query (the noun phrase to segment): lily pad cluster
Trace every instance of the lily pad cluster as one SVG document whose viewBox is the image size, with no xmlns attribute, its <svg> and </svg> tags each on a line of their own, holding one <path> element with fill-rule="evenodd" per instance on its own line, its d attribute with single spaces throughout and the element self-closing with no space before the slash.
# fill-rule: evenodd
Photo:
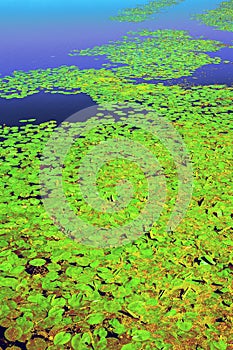
<svg viewBox="0 0 233 350">
<path fill-rule="evenodd" d="M 40 70 L 42 69 L 35 70 L 31 70 L 27 72 L 19 71 L 15 72 L 10 76 L 6 76 L 0 80 L 0 97 L 5 99 L 22 98 L 38 93 L 42 91 L 46 93 L 77 94 L 85 92 L 91 95 L 98 95 L 98 90 L 101 85 L 104 89 L 105 86 L 116 86 L 116 89 L 122 89 L 126 79 L 122 79 L 115 77 L 114 73 L 109 70 L 103 69 L 96 70 L 96 69 L 81 70 L 75 66 L 62 66 L 58 68 Z"/>
<path fill-rule="evenodd" d="M 148 196 L 147 180 L 140 167 L 126 159 L 110 161 L 102 166 L 97 177 L 98 190 L 101 197 L 113 202 L 117 199 L 116 184 L 120 177 L 133 183 L 134 197 L 125 210 L 112 216 L 95 212 L 81 195 L 77 172 L 89 149 L 110 138 L 127 138 L 132 142 L 139 142 L 153 153 L 161 165 L 167 182 L 166 202 L 159 220 L 140 233 L 140 238 L 126 245 L 111 249 L 99 249 L 81 244 L 72 232 L 67 232 L 45 209 L 41 195 L 40 172 L 54 175 L 57 159 L 55 153 L 51 163 L 42 170 L 41 161 L 45 146 L 58 125 L 53 121 L 36 125 L 22 119 L 22 127 L 1 126 L 0 196 L 0 343 L 3 348 L 25 348 L 29 350 L 51 350 L 64 349 L 85 350 L 89 348 L 101 350 L 110 349 L 179 349 L 181 342 L 184 348 L 225 349 L 232 343 L 232 299 L 233 242 L 231 238 L 233 227 L 231 205 L 233 88 L 222 85 L 190 87 L 138 84 L 133 79 L 165 79 L 191 75 L 194 70 L 206 64 L 220 63 L 220 58 L 210 58 L 207 53 L 216 51 L 225 46 L 217 41 L 192 39 L 185 31 L 160 30 L 155 32 L 143 30 L 129 33 L 122 40 L 86 50 L 75 51 L 70 55 L 106 55 L 110 62 L 106 68 L 82 70 L 75 66 L 25 72 L 20 71 L 0 80 L 0 98 L 22 98 L 42 91 L 48 93 L 76 94 L 83 92 L 91 96 L 99 105 L 99 113 L 87 122 L 93 125 L 92 131 L 77 138 L 67 155 L 62 173 L 63 190 L 72 210 L 88 222 L 97 226 L 120 226 L 130 219 L 134 219 L 144 207 Z M 174 232 L 167 233 L 166 225 L 176 201 L 178 181 L 173 159 L 154 134 L 134 127 L 135 116 L 144 118 L 141 109 L 147 109 L 172 123 L 184 140 L 191 157 L 195 175 L 193 195 L 185 217 Z M 179 1 L 154 1 L 145 6 L 121 14 L 124 20 L 142 21 L 163 6 L 175 4 Z M 107 118 L 105 125 L 96 125 L 99 116 Z M 67 137 L 71 137 L 71 126 L 67 125 Z M 113 120 L 112 113 L 119 115 L 120 120 Z M 48 197 L 53 195 L 53 191 L 42 194 Z M 130 114 L 126 107 L 133 104 Z"/>
<path fill-rule="evenodd" d="M 114 71 L 116 77 L 125 78 L 144 78 L 144 80 L 160 79 L 163 80 L 187 76 L 191 76 L 196 69 L 208 64 L 219 64 L 222 60 L 218 57 L 212 58 L 205 52 L 215 52 L 226 46 L 218 41 L 198 39 L 193 39 L 186 31 L 176 30 L 161 30 L 153 31 L 143 30 L 136 32 L 130 32 L 120 40 L 104 45 L 95 47 L 91 49 L 78 50 L 74 50 L 69 54 L 72 56 L 96 56 L 105 55 L 110 62 L 106 65 Z M 115 68 L 114 64 L 123 64 L 125 65 Z"/>
<path fill-rule="evenodd" d="M 213 26 L 220 30 L 228 31 L 232 32 L 233 30 L 233 0 L 228 0 L 230 1 L 224 1 L 220 3 L 219 7 L 213 10 L 206 11 L 205 13 L 194 16 L 193 19 L 196 19 L 210 26 Z"/>
<path fill-rule="evenodd" d="M 138 32 L 131 32 L 131 36 L 126 36 L 123 40 L 115 42 L 111 44 L 80 51 L 74 50 L 71 55 L 106 55 L 112 63 L 106 65 L 110 68 L 80 70 L 77 66 L 63 66 L 55 68 L 33 70 L 26 72 L 20 71 L 16 71 L 10 76 L 3 77 L 0 81 L 0 97 L 8 99 L 17 98 L 23 98 L 43 91 L 46 93 L 77 94 L 83 92 L 89 94 L 96 102 L 101 102 L 103 93 L 105 94 L 105 98 L 111 101 L 112 94 L 115 102 L 125 89 L 137 89 L 136 85 L 132 88 L 131 82 L 137 78 L 144 78 L 145 81 L 153 79 L 159 79 L 164 80 L 170 78 L 178 78 L 184 76 L 191 76 L 196 69 L 206 64 L 217 64 L 221 62 L 220 58 L 212 58 L 203 52 L 210 51 L 217 51 L 225 45 L 217 41 L 193 39 L 184 31 L 160 30 L 153 32 L 145 30 Z M 115 68 L 114 63 L 125 65 Z"/>
<path fill-rule="evenodd" d="M 116 20 L 122 22 L 142 22 L 151 18 L 152 15 L 160 12 L 160 10 L 170 6 L 175 5 L 183 1 L 184 0 L 158 0 L 154 1 L 151 1 L 146 4 L 137 6 L 138 7 L 132 8 L 127 8 L 123 10 L 121 10 L 119 14 L 115 16 L 110 17 L 111 20 Z"/>
<path fill-rule="evenodd" d="M 66 237 L 45 210 L 40 195 L 41 185 L 39 181 L 40 160 L 44 147 L 57 125 L 52 121 L 36 125 L 23 122 L 21 127 L 1 126 L 1 182 L 0 269 L 0 299 L 2 304 L 0 310 L 1 341 L 5 348 L 17 343 L 20 349 L 24 343 L 27 349 L 45 349 L 54 350 L 58 348 L 86 349 L 90 347 L 97 349 L 172 349 L 181 343 L 188 346 L 195 343 L 201 348 L 226 348 L 232 337 L 231 316 L 232 295 L 233 243 L 231 237 L 233 227 L 230 197 L 232 193 L 231 177 L 232 169 L 232 112 L 233 88 L 224 86 L 201 86 L 183 90 L 180 86 L 167 87 L 162 85 L 137 84 L 126 84 L 118 96 L 122 101 L 122 107 L 106 102 L 111 95 L 109 86 L 104 83 L 100 94 L 105 102 L 99 109 L 123 113 L 120 121 L 110 122 L 77 139 L 66 159 L 63 178 L 64 188 L 67 198 L 77 213 L 80 208 L 87 221 L 95 219 L 80 195 L 75 168 L 88 149 L 104 139 L 123 136 L 140 142 L 156 154 L 167 178 L 167 202 L 160 219 L 135 242 L 112 250 L 87 247 Z M 176 199 L 177 178 L 172 158 L 154 136 L 132 127 L 135 113 L 126 117 L 123 101 L 128 105 L 130 99 L 167 118 L 182 136 L 191 156 L 195 176 L 193 197 L 185 217 L 176 230 L 168 235 L 164 228 Z M 128 174 L 131 181 L 142 176 L 140 169 L 127 163 L 106 164 L 98 176 L 98 184 L 101 195 L 113 199 L 115 195 L 113 183 L 118 166 L 123 166 L 124 176 Z M 142 186 L 135 191 L 136 201 L 132 206 L 139 209 L 146 193 L 145 182 L 142 177 Z M 98 224 L 106 224 L 106 217 L 100 218 Z M 109 92 L 108 98 L 104 100 L 105 91 Z M 52 164 L 46 171 L 53 171 Z"/>
</svg>

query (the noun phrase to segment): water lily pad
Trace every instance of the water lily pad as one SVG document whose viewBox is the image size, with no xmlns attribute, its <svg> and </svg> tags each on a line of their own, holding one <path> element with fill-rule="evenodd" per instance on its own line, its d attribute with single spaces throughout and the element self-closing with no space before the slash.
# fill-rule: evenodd
<svg viewBox="0 0 233 350">
<path fill-rule="evenodd" d="M 143 330 L 136 330 L 132 332 L 132 340 L 137 341 L 143 341 L 147 340 L 151 338 L 151 333 L 149 331 Z"/>
<path fill-rule="evenodd" d="M 45 350 L 47 348 L 47 344 L 45 340 L 41 338 L 32 338 L 34 339 L 30 339 L 27 343 L 26 346 L 27 350 Z"/>
<path fill-rule="evenodd" d="M 29 262 L 31 264 L 29 265 L 36 266 L 43 266 L 46 262 L 46 260 L 45 259 L 37 258 L 39 259 L 34 259 Z"/>
<path fill-rule="evenodd" d="M 7 328 L 5 332 L 4 333 L 5 338 L 10 341 L 15 342 L 15 341 L 20 339 L 23 334 L 22 329 L 18 326 L 12 326 L 8 328 Z"/>
<path fill-rule="evenodd" d="M 184 321 L 180 320 L 176 322 L 176 324 L 180 330 L 188 332 L 192 328 L 192 324 L 193 325 L 191 321 Z"/>
<path fill-rule="evenodd" d="M 104 319 L 104 314 L 100 313 L 95 313 L 97 314 L 92 314 L 88 317 L 87 322 L 92 325 L 97 324 L 103 323 L 102 322 Z"/>
<path fill-rule="evenodd" d="M 56 334 L 54 338 L 54 345 L 63 345 L 69 342 L 71 338 L 71 334 L 66 332 L 60 332 Z"/>
</svg>

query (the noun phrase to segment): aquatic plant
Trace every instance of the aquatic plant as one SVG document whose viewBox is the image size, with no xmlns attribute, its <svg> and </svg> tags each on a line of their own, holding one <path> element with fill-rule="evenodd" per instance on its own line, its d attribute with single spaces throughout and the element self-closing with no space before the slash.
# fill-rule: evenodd
<svg viewBox="0 0 233 350">
<path fill-rule="evenodd" d="M 96 96 L 98 93 L 99 86 L 105 87 L 109 85 L 116 86 L 116 88 L 121 89 L 126 81 L 126 79 L 122 79 L 115 77 L 114 73 L 109 70 L 103 69 L 96 70 L 96 69 L 81 70 L 75 66 L 60 66 L 62 67 L 55 68 L 33 70 L 26 72 L 20 71 L 14 72 L 11 76 L 7 76 L 1 79 L 0 80 L 0 97 L 5 99 L 22 98 L 44 91 L 46 93 L 77 94 L 81 92 L 91 93 Z"/>
<path fill-rule="evenodd" d="M 81 50 L 73 50 L 71 55 L 79 55 L 83 56 L 88 55 L 106 55 L 111 63 L 105 65 L 107 68 L 95 69 L 87 69 L 81 70 L 75 66 L 63 66 L 55 68 L 32 70 L 28 72 L 16 71 L 10 76 L 6 76 L 0 79 L 0 97 L 8 99 L 17 98 L 23 98 L 43 91 L 47 93 L 77 94 L 81 92 L 89 94 L 95 101 L 100 102 L 103 98 L 103 91 L 108 92 L 106 99 L 111 94 L 116 102 L 120 92 L 131 87 L 131 82 L 136 78 L 142 78 L 146 81 L 157 78 L 163 80 L 170 78 L 178 78 L 184 76 L 191 76 L 194 71 L 204 65 L 209 64 L 217 64 L 221 62 L 219 57 L 212 58 L 204 52 L 218 51 L 221 48 L 227 46 L 220 42 L 211 40 L 193 39 L 184 31 L 160 30 L 153 32 L 143 30 L 138 32 L 130 32 L 128 36 L 124 36 L 122 40 L 91 49 Z M 115 63 L 124 65 L 116 68 Z"/>
<path fill-rule="evenodd" d="M 119 14 L 115 16 L 110 17 L 111 20 L 116 20 L 122 22 L 142 22 L 146 20 L 151 19 L 151 16 L 158 13 L 163 9 L 169 6 L 175 5 L 183 1 L 184 0 L 158 0 L 156 1 L 150 1 L 146 4 L 140 5 L 134 8 L 128 8 L 121 10 Z"/>
<path fill-rule="evenodd" d="M 226 45 L 218 41 L 198 39 L 193 39 L 186 31 L 176 30 L 161 30 L 153 31 L 143 30 L 136 32 L 130 32 L 120 40 L 104 45 L 95 47 L 91 49 L 78 50 L 74 50 L 69 54 L 72 56 L 96 56 L 105 55 L 110 62 L 109 64 L 105 64 L 105 66 L 112 69 L 115 73 L 115 77 L 126 78 L 144 78 L 144 80 L 160 79 L 163 80 L 174 78 L 179 78 L 185 76 L 191 76 L 196 69 L 208 64 L 218 64 L 222 60 L 218 57 L 212 58 L 205 52 L 214 52 L 219 50 Z M 115 64 L 123 64 L 125 65 L 115 68 Z"/>
<path fill-rule="evenodd" d="M 219 30 L 229 31 L 233 32 L 233 0 L 227 0 L 229 1 L 224 1 L 220 3 L 219 7 L 213 10 L 205 11 L 205 13 L 192 16 L 192 19 L 196 19 L 199 20 L 207 25 L 216 27 Z"/>
<path fill-rule="evenodd" d="M 71 206 L 77 213 L 78 207 L 89 222 L 99 219 L 98 224 L 106 224 L 107 217 L 94 218 L 78 190 L 78 181 L 74 164 L 78 167 L 87 150 L 105 138 L 124 137 L 142 142 L 144 146 L 154 152 L 163 166 L 168 183 L 167 204 L 158 222 L 132 244 L 109 250 L 91 248 L 65 237 L 45 211 L 40 196 L 40 185 L 39 181 L 40 159 L 45 145 L 57 125 L 52 121 L 38 125 L 23 122 L 21 127 L 1 126 L 1 207 L 0 297 L 3 302 L 0 309 L 0 325 L 3 333 L 2 342 L 5 347 L 15 341 L 19 346 L 26 343 L 27 349 L 54 349 L 65 346 L 76 349 L 88 348 L 91 343 L 94 348 L 105 349 L 112 346 L 127 349 L 173 348 L 179 344 L 195 344 L 203 348 L 225 348 L 231 338 L 232 271 L 232 218 L 230 196 L 232 192 L 231 180 L 232 146 L 232 88 L 224 86 L 193 87 L 185 90 L 178 86 L 168 87 L 161 85 L 140 84 L 129 89 L 129 83 L 128 90 L 118 92 L 122 99 L 138 99 L 138 105 L 150 105 L 155 112 L 165 116 L 183 137 L 191 155 L 195 176 L 193 196 L 186 216 L 174 232 L 168 235 L 164 227 L 175 199 L 177 183 L 171 157 L 154 136 L 133 128 L 134 112 L 127 120 L 122 116 L 119 122 L 109 120 L 103 128 L 101 124 L 83 138 L 77 138 L 66 159 L 63 177 L 64 191 Z M 98 184 L 101 195 L 107 198 L 115 196 L 114 179 L 119 165 L 123 167 L 124 173 L 132 180 L 141 180 L 142 184 L 135 192 L 136 200 L 128 209 L 139 209 L 147 190 L 140 169 L 126 161 L 104 165 L 98 176 Z M 106 104 L 99 110 L 124 113 L 124 106 Z M 53 164 L 46 170 L 52 174 Z M 116 339 L 107 336 L 114 333 Z"/>
<path fill-rule="evenodd" d="M 232 112 L 233 88 L 222 85 L 189 87 L 140 84 L 133 84 L 131 79 L 141 76 L 147 79 L 158 77 L 162 79 L 192 74 L 194 69 L 208 63 L 220 63 L 220 58 L 212 59 L 204 52 L 215 51 L 224 46 L 218 42 L 191 39 L 184 31 L 161 31 L 151 32 L 144 30 L 116 43 L 81 52 L 85 54 L 106 54 L 111 61 L 127 65 L 114 70 L 98 69 L 79 70 L 76 66 L 16 73 L 0 80 L 0 97 L 5 98 L 22 98 L 43 91 L 47 93 L 77 94 L 83 92 L 90 95 L 98 104 L 99 112 L 87 121 L 93 130 L 76 138 L 65 159 L 62 175 L 63 188 L 67 201 L 74 212 L 93 225 L 106 227 L 119 226 L 136 217 L 144 207 L 147 200 L 148 191 L 146 178 L 140 167 L 126 159 L 110 161 L 103 165 L 97 175 L 98 194 L 104 199 L 113 202 L 117 199 L 116 184 L 120 176 L 130 181 L 134 190 L 134 197 L 125 210 L 111 216 L 104 212 L 99 213 L 90 207 L 80 191 L 77 171 L 88 151 L 109 138 L 128 139 L 132 142 L 139 142 L 156 156 L 161 165 L 167 181 L 166 204 L 158 221 L 139 233 L 141 237 L 129 244 L 112 249 L 98 249 L 80 244 L 73 232 L 67 232 L 45 209 L 41 195 L 42 184 L 39 180 L 40 172 L 51 175 L 51 192 L 43 193 L 44 197 L 52 197 L 57 184 L 52 181 L 56 168 L 56 154 L 45 168 L 40 162 L 47 142 L 56 129 L 57 123 L 52 121 L 36 125 L 33 119 L 21 120 L 22 126 L 18 127 L 1 126 L 1 150 L 0 171 L 1 178 L 0 265 L 0 326 L 2 347 L 15 349 L 25 347 L 29 350 L 83 349 L 92 348 L 101 350 L 110 349 L 171 349 L 179 346 L 190 347 L 226 349 L 232 340 L 231 320 L 233 255 L 231 234 L 233 229 L 230 197 L 232 193 L 231 177 L 232 171 Z M 178 182 L 172 156 L 160 143 L 156 136 L 134 127 L 135 117 L 145 119 L 142 109 L 148 109 L 155 114 L 170 121 L 185 141 L 194 167 L 194 192 L 185 217 L 176 230 L 169 233 L 164 229 L 176 200 Z M 68 138 L 72 136 L 72 125 L 66 124 L 66 134 Z M 113 112 L 121 118 L 117 121 L 112 119 Z M 130 113 L 126 112 L 129 104 L 134 106 Z M 104 124 L 98 122 L 99 118 L 106 120 Z"/>
</svg>

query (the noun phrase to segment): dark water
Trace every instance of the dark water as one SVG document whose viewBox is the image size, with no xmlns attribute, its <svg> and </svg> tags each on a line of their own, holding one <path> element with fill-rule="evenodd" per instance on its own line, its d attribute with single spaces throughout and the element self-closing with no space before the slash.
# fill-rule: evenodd
<svg viewBox="0 0 233 350">
<path fill-rule="evenodd" d="M 219 40 L 226 44 L 233 44 L 233 33 L 217 30 L 190 19 L 190 15 L 214 8 L 222 1 L 210 0 L 185 0 L 182 4 L 165 9 L 154 19 L 139 23 L 125 23 L 110 21 L 109 17 L 117 14 L 118 10 L 127 7 L 131 7 L 148 2 L 146 1 L 133 0 L 112 2 L 105 0 L 90 1 L 76 0 L 37 0 L 33 1 L 25 0 L 0 0 L 0 40 L 1 44 L 0 67 L 1 77 L 11 74 L 15 70 L 24 70 L 54 68 L 63 65 L 77 65 L 80 69 L 95 68 L 99 69 L 107 61 L 104 57 L 99 61 L 91 57 L 71 57 L 67 55 L 71 49 L 82 49 L 104 44 L 111 40 L 117 40 L 131 30 L 150 29 L 148 30 L 167 29 L 187 30 L 195 39 L 202 35 L 206 39 Z M 92 99 L 84 94 L 74 95 L 67 95 L 41 93 L 22 99 L 14 99 L 10 100 L 0 99 L 0 124 L 19 125 L 19 119 L 37 118 L 36 123 L 52 120 L 56 120 L 60 123 L 75 112 L 96 104 Z M 207 65 L 196 70 L 192 77 L 187 77 L 176 79 L 151 81 L 151 83 L 161 82 L 166 85 L 181 84 L 185 86 L 199 85 L 220 84 L 232 85 L 233 69 L 233 49 L 224 48 L 217 52 L 210 53 L 211 58 L 218 56 L 225 60 L 230 60 L 231 64 Z M 136 82 L 141 82 L 139 78 Z"/>
<path fill-rule="evenodd" d="M 5 124 L 9 126 L 18 126 L 23 124 L 19 120 L 35 118 L 36 120 L 33 124 L 37 124 L 51 120 L 56 120 L 59 124 L 71 115 L 85 108 L 96 104 L 89 96 L 85 94 L 72 95 L 52 94 L 42 92 L 28 97 L 24 99 L 1 100 L 1 113 L 4 117 L 0 116 L 0 124 Z"/>
</svg>

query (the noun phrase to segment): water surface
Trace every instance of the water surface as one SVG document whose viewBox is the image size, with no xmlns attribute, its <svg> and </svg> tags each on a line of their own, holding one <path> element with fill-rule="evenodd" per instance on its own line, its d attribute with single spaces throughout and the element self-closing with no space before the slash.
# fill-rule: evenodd
<svg viewBox="0 0 233 350">
<path fill-rule="evenodd" d="M 162 29 L 187 30 L 195 39 L 202 35 L 206 39 L 219 40 L 226 44 L 233 44 L 233 33 L 218 30 L 191 19 L 191 16 L 204 10 L 214 9 L 222 1 L 214 0 L 187 0 L 175 6 L 166 8 L 154 18 L 140 23 L 124 23 L 110 20 L 109 17 L 117 15 L 118 11 L 127 7 L 133 7 L 139 4 L 147 3 L 147 1 L 134 0 L 111 2 L 104 0 L 91 1 L 61 0 L 57 1 L 49 0 L 24 0 L 20 1 L 14 0 L 0 0 L 0 40 L 1 44 L 0 67 L 0 77 L 11 74 L 16 70 L 24 70 L 54 68 L 63 65 L 75 65 L 82 69 L 94 68 L 99 69 L 103 63 L 107 62 L 103 56 L 99 61 L 94 57 L 71 57 L 67 54 L 73 49 L 81 49 L 105 44 L 112 40 L 119 40 L 127 31 L 145 29 L 153 30 Z M 21 99 L 4 100 L 0 98 L 0 124 L 18 125 L 20 119 L 29 118 L 37 118 L 37 123 L 53 119 L 60 122 L 72 114 L 96 103 L 89 97 L 84 94 L 76 95 L 55 95 L 41 93 Z M 222 64 L 216 65 L 207 65 L 196 70 L 192 77 L 175 79 L 165 81 L 155 80 L 150 83 L 162 82 L 166 85 L 179 84 L 186 86 L 198 85 L 221 84 L 232 85 L 233 64 Z M 208 54 L 212 57 L 218 56 L 225 60 L 233 61 L 233 49 L 224 48 L 219 51 Z"/>
</svg>

